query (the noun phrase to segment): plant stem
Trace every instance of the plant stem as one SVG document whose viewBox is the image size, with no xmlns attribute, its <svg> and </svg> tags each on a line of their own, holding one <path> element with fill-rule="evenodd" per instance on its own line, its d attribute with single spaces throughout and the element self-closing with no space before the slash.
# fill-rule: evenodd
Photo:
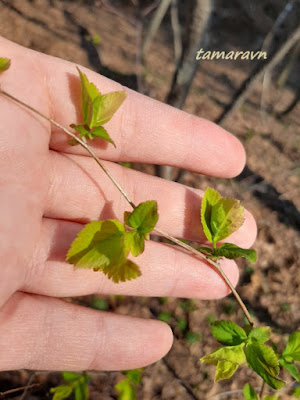
<svg viewBox="0 0 300 400">
<path fill-rule="evenodd" d="M 69 136 L 75 139 L 93 158 L 123 196 L 131 206 L 132 208 L 136 208 L 136 206 L 130 199 L 126 193 L 114 178 L 94 152 L 83 140 L 78 137 L 73 133 L 52 119 L 48 117 L 34 108 L 27 104 L 0 88 L 0 93 L 7 97 L 11 99 L 30 110 L 49 122 L 63 131 Z M 219 263 L 215 262 L 194 248 L 184 243 L 178 239 L 155 227 L 154 231 L 169 240 L 199 257 L 199 258 L 203 259 L 210 264 L 216 269 L 232 292 L 250 324 L 252 327 L 254 323 L 245 305 L 237 292 L 231 283 L 229 279 L 222 269 Z"/>
<path fill-rule="evenodd" d="M 215 268 L 221 276 L 231 291 L 245 315 L 249 323 L 253 328 L 254 323 L 250 315 L 246 306 L 242 300 L 238 293 L 231 283 L 229 279 L 221 267 L 218 262 L 215 262 L 194 248 L 171 236 L 165 232 L 157 228 L 154 228 L 154 231 L 168 239 L 174 243 L 184 248 L 190 252 L 194 254 L 200 258 L 205 260 Z"/>
<path fill-rule="evenodd" d="M 4 392 L 0 392 L 0 396 L 2 397 L 15 393 L 19 391 L 21 391 L 25 389 L 29 389 L 43 385 L 40 383 L 34 383 L 29 385 L 23 386 L 13 389 L 8 390 Z"/>
<path fill-rule="evenodd" d="M 6 96 L 20 104 L 29 109 L 57 127 L 76 140 L 94 159 L 108 177 L 121 193 L 123 196 L 132 207 L 135 208 L 135 206 L 121 187 L 96 155 L 92 149 L 82 140 L 73 133 L 65 128 L 61 125 L 52 119 L 25 103 L 8 93 L 0 88 L 0 93 Z"/>
<path fill-rule="evenodd" d="M 265 381 L 263 381 L 261 389 L 259 394 L 259 398 L 262 400 L 265 387 Z"/>
</svg>

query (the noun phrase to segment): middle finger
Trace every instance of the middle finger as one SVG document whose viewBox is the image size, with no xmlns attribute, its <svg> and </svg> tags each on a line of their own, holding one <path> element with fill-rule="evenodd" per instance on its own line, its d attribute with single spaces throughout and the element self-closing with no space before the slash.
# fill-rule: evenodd
<svg viewBox="0 0 300 400">
<path fill-rule="evenodd" d="M 44 218 L 40 240 L 36 247 L 33 266 L 28 272 L 26 281 L 20 290 L 37 294 L 56 297 L 62 297 L 86 295 L 96 293 L 141 296 L 167 296 L 206 299 L 221 298 L 228 294 L 228 288 L 221 278 L 209 264 L 177 247 L 151 241 L 147 242 L 144 253 L 138 257 L 132 259 L 140 268 L 143 275 L 134 280 L 116 284 L 111 281 L 102 273 L 91 270 L 80 269 L 74 270 L 73 266 L 65 262 L 65 257 L 71 242 L 82 227 L 82 224 Z M 237 282 L 238 272 L 236 264 L 231 260 L 224 259 L 220 261 L 222 267 L 234 286 Z"/>
<path fill-rule="evenodd" d="M 44 210 L 44 216 L 48 218 L 61 219 L 85 223 L 91 220 L 114 218 L 123 221 L 123 211 L 131 211 L 131 207 L 105 174 L 91 157 L 59 153 L 50 151 L 52 170 L 52 183 Z M 126 168 L 111 162 L 103 162 L 130 198 L 136 204 L 148 200 L 156 200 L 158 204 L 159 220 L 157 226 L 171 235 L 202 243 L 206 241 L 201 224 L 200 215 L 201 200 L 203 195 L 202 191 L 187 187 L 183 185 Z M 251 214 L 245 210 L 245 221 L 239 231 L 232 235 L 229 241 L 243 247 L 250 247 L 254 242 L 256 235 L 256 224 Z"/>
</svg>

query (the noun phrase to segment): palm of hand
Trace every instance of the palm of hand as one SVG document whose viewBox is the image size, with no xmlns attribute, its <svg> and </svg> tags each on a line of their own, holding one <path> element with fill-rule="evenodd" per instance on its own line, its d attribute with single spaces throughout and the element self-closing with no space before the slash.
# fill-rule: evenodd
<svg viewBox="0 0 300 400">
<path fill-rule="evenodd" d="M 67 249 L 84 222 L 94 219 L 120 217 L 128 207 L 91 158 L 84 155 L 83 149 L 68 147 L 66 137 L 31 112 L 0 96 L 0 119 L 1 123 L 0 142 L 0 236 L 0 347 L 6 349 L 1 356 L 0 369 L 32 368 L 37 369 L 128 369 L 151 363 L 164 355 L 171 345 L 172 337 L 168 326 L 160 322 L 98 312 L 59 300 L 57 297 L 79 296 L 93 293 L 210 298 L 222 297 L 228 290 L 220 278 L 205 262 L 199 267 L 199 261 L 177 249 L 155 243 L 148 243 L 147 250 L 139 259 L 143 276 L 134 281 L 116 286 L 103 276 L 92 271 L 76 271 L 64 261 Z M 150 163 L 164 163 L 213 175 L 232 176 L 239 172 L 245 160 L 242 146 L 226 132 L 210 123 L 187 115 L 132 92 L 123 110 L 110 123 L 111 132 L 118 132 L 117 151 L 99 143 L 94 145 L 98 155 L 105 159 L 110 170 L 126 189 L 133 201 L 138 202 L 152 198 L 158 201 L 160 213 L 160 226 L 175 236 L 201 241 L 203 235 L 196 217 L 199 212 L 201 192 L 125 169 L 111 161 L 142 161 Z M 77 120 L 79 87 L 73 65 L 25 50 L 4 40 L 0 40 L 4 55 L 13 59 L 12 68 L 0 77 L 3 88 L 65 126 Z M 232 241 L 243 246 L 251 245 L 255 236 L 255 223 L 248 213 L 246 223 Z M 103 91 L 118 90 L 120 86 L 91 72 L 92 78 Z M 199 135 L 199 144 L 187 149 L 190 153 L 188 158 L 182 149 L 189 141 L 193 143 L 196 132 L 207 130 L 214 134 L 208 144 L 204 140 L 206 133 Z M 237 270 L 234 262 L 224 260 L 223 267 L 233 281 L 237 281 Z M 218 153 L 218 164 L 209 155 L 217 149 Z M 188 128 L 186 137 L 180 138 L 183 127 Z M 136 117 L 136 109 L 141 110 L 141 118 Z M 226 146 L 230 156 L 223 150 Z"/>
</svg>

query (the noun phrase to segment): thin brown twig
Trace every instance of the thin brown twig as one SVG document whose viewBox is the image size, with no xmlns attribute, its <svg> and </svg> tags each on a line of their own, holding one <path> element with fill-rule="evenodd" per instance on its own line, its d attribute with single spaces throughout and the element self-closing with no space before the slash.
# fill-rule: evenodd
<svg viewBox="0 0 300 400">
<path fill-rule="evenodd" d="M 157 0 L 157 1 L 152 4 L 151 4 L 147 7 L 146 7 L 141 11 L 142 17 L 145 17 L 150 13 L 157 8 L 160 3 L 161 0 Z"/>
<path fill-rule="evenodd" d="M 259 400 L 260 398 L 262 400 L 265 388 L 266 383 L 265 383 L 264 379 L 260 390 L 259 396 Z"/>
<path fill-rule="evenodd" d="M 188 383 L 184 380 L 180 378 L 176 371 L 167 360 L 166 358 L 163 358 L 161 361 L 166 367 L 169 371 L 175 378 L 178 383 L 179 384 L 184 387 L 190 397 L 194 400 L 199 400 L 198 396 L 196 395 L 195 394 L 192 387 L 191 387 L 189 383 Z"/>
<path fill-rule="evenodd" d="M 13 389 L 8 390 L 4 392 L 0 392 L 0 396 L 3 397 L 11 394 L 16 393 L 23 390 L 27 390 L 35 387 L 43 385 L 40 383 L 34 383 L 34 384 L 23 386 Z"/>
<path fill-rule="evenodd" d="M 101 2 L 104 7 L 108 11 L 111 13 L 116 15 L 127 22 L 131 25 L 136 26 L 136 20 L 130 17 L 121 11 L 117 8 L 108 3 L 106 0 L 101 0 Z"/>
<path fill-rule="evenodd" d="M 76 140 L 94 159 L 104 172 L 109 178 L 121 193 L 123 196 L 132 207 L 135 208 L 134 202 L 132 202 L 124 191 L 100 160 L 91 148 L 82 140 L 73 133 L 65 128 L 61 125 L 52 119 L 25 103 L 3 90 L 0 88 L 0 93 L 6 96 L 20 104 L 29 109 L 57 127 Z"/>
<path fill-rule="evenodd" d="M 0 88 L 0 93 L 7 97 L 11 99 L 30 110 L 60 129 L 64 132 L 69 136 L 76 140 L 93 158 L 126 200 L 130 204 L 132 208 L 136 208 L 136 205 L 130 199 L 128 195 L 114 178 L 95 153 L 87 144 L 73 133 L 52 119 L 48 117 L 34 108 L 27 104 Z M 154 231 L 169 240 L 183 248 L 194 254 L 198 257 L 204 260 L 215 268 L 221 276 L 232 292 L 241 308 L 252 327 L 254 325 L 253 321 L 248 311 L 246 306 L 235 289 L 231 283 L 229 279 L 222 269 L 220 265 L 209 258 L 194 248 L 190 246 L 176 238 L 157 228 L 155 228 Z"/>
<path fill-rule="evenodd" d="M 30 385 L 31 385 L 35 377 L 35 372 L 33 372 L 35 371 L 31 372 L 25 388 L 24 391 L 21 396 L 19 400 L 25 400 L 26 397 L 29 389 L 30 389 Z"/>
</svg>

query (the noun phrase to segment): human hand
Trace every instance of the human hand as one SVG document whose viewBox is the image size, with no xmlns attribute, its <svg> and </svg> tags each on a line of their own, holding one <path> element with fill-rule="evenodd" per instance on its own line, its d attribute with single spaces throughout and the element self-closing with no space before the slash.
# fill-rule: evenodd
<svg viewBox="0 0 300 400">
<path fill-rule="evenodd" d="M 19 369 L 85 370 L 92 369 L 113 370 L 130 369 L 149 364 L 161 358 L 169 349 L 172 343 L 172 335 L 169 326 L 159 321 L 147 320 L 97 311 L 63 301 L 60 297 L 80 296 L 96 293 L 141 296 L 170 296 L 205 299 L 219 298 L 227 294 L 228 290 L 222 279 L 208 264 L 174 247 L 155 242 L 148 241 L 145 252 L 137 259 L 143 275 L 137 279 L 116 285 L 100 273 L 89 270 L 74 270 L 65 260 L 66 251 L 84 223 L 94 219 L 121 218 L 128 205 L 91 157 L 79 146 L 68 146 L 66 135 L 23 107 L 0 95 L 0 345 L 1 351 L 0 370 Z M 204 238 L 199 217 L 202 192 L 122 167 L 114 162 L 125 161 L 171 165 L 212 176 L 231 177 L 239 173 L 244 166 L 245 158 L 243 147 L 235 138 L 211 122 L 189 115 L 127 89 L 128 99 L 108 124 L 108 130 L 117 145 L 117 150 L 98 139 L 91 146 L 135 203 L 151 199 L 157 199 L 160 217 L 158 227 L 174 236 L 201 242 Z M 67 127 L 79 118 L 77 112 L 80 108 L 80 88 L 75 65 L 18 46 L 0 38 L 1 56 L 12 58 L 12 67 L 0 76 L 2 88 Z M 256 225 L 251 215 L 246 212 L 246 219 L 241 229 L 232 236 L 230 241 L 244 247 L 251 246 L 256 234 Z M 120 85 L 93 72 L 82 69 L 103 93 L 120 89 Z M 239 276 L 236 264 L 231 260 L 221 260 L 221 266 L 235 285 Z"/>
</svg>

